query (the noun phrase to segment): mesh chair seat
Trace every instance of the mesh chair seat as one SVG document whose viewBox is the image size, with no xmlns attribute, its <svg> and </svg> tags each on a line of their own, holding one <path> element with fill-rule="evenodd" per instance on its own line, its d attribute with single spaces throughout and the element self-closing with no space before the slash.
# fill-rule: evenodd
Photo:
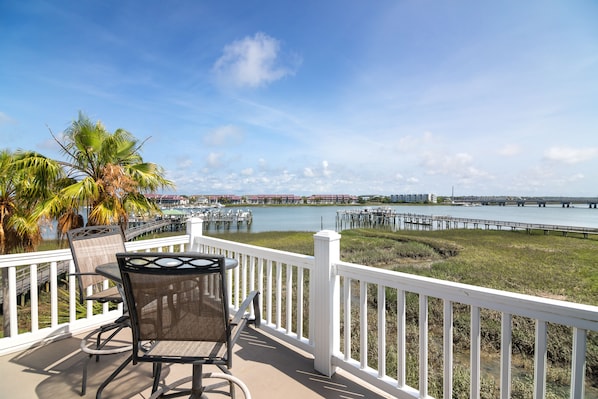
<svg viewBox="0 0 598 399">
<path fill-rule="evenodd" d="M 117 303 L 122 302 L 122 296 L 117 286 L 112 286 L 105 290 L 94 293 L 91 295 L 86 296 L 85 300 L 93 300 L 97 301 L 101 303 L 108 302 L 112 302 Z"/>
<path fill-rule="evenodd" d="M 201 342 L 201 341 L 196 342 L 190 341 L 186 342 L 172 341 L 160 341 L 148 349 L 145 355 L 149 357 L 159 358 L 165 362 L 181 363 L 186 359 L 199 359 L 212 364 L 217 363 L 226 364 L 226 344 L 224 343 Z"/>
</svg>

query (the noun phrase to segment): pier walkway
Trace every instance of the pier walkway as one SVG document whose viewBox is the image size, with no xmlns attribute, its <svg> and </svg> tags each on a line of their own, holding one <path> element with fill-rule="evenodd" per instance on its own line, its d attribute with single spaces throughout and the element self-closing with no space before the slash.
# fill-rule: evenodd
<svg viewBox="0 0 598 399">
<path fill-rule="evenodd" d="M 560 225 L 542 224 L 468 218 L 462 218 L 447 216 L 439 216 L 396 212 L 390 208 L 376 208 L 372 209 L 348 210 L 337 211 L 336 221 L 337 231 L 346 228 L 375 227 L 389 228 L 394 230 L 407 229 L 434 229 L 439 230 L 457 228 L 491 229 L 500 230 L 505 228 L 513 230 L 524 230 L 530 233 L 534 231 L 542 231 L 546 234 L 557 232 L 566 236 L 570 234 L 578 234 L 586 238 L 592 235 L 598 235 L 598 228 Z"/>
</svg>

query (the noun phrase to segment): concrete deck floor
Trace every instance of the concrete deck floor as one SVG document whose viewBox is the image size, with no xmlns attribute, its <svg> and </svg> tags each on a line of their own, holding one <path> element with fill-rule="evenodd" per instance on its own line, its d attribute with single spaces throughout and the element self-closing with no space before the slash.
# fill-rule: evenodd
<svg viewBox="0 0 598 399">
<path fill-rule="evenodd" d="M 323 398 L 355 399 L 366 398 L 379 399 L 393 397 L 370 387 L 340 371 L 330 379 L 315 372 L 311 356 L 272 337 L 263 330 L 248 328 L 237 342 L 231 372 L 246 383 L 253 398 L 273 398 L 296 399 Z M 86 356 L 79 350 L 80 337 L 72 337 L 21 352 L 0 357 L 0 397 L 15 399 L 61 399 L 80 398 L 82 366 Z M 129 365 L 103 392 L 102 399 L 149 398 L 151 389 L 151 364 Z M 104 356 L 99 362 L 90 362 L 87 393 L 83 398 L 95 398 L 96 390 L 104 379 L 125 359 L 127 355 Z M 167 385 L 191 374 L 191 365 L 165 365 L 162 375 Z M 206 371 L 213 369 L 206 366 Z"/>
</svg>

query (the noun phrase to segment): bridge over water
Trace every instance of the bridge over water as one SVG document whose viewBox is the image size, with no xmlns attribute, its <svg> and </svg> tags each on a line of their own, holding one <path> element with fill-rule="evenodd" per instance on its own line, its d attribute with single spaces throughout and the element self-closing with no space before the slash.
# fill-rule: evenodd
<svg viewBox="0 0 598 399">
<path fill-rule="evenodd" d="M 478 197 L 474 196 L 470 196 L 466 197 L 455 197 L 453 201 L 456 204 L 469 205 L 475 204 L 505 206 L 510 205 L 523 206 L 532 204 L 541 207 L 546 207 L 547 204 L 552 205 L 557 204 L 563 207 L 569 207 L 577 205 L 582 205 L 587 206 L 590 208 L 598 208 L 598 198 L 588 197 L 528 197 L 524 198 L 520 197 L 482 196 Z"/>
</svg>

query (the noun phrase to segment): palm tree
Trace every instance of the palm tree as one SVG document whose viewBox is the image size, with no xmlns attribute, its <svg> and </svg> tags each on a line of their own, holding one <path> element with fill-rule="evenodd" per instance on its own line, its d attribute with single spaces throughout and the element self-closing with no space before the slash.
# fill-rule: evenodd
<svg viewBox="0 0 598 399">
<path fill-rule="evenodd" d="M 71 228 L 79 225 L 83 221 L 78 211 L 83 207 L 87 209 L 87 225 L 119 224 L 125 227 L 130 213 L 158 211 L 157 205 L 142 195 L 163 188 L 174 187 L 173 183 L 165 178 L 163 168 L 153 163 L 144 162 L 140 154 L 142 144 L 132 134 L 123 129 L 118 129 L 112 133 L 108 132 L 100 121 L 94 123 L 80 112 L 78 120 L 72 122 L 71 126 L 63 133 L 62 141 L 52 134 L 67 159 L 61 163 L 67 177 L 62 180 L 62 186 L 55 197 L 45 202 L 39 213 L 56 218 L 58 222 L 58 231 L 63 234 Z"/>
<path fill-rule="evenodd" d="M 34 250 L 41 240 L 40 225 L 40 215 L 35 214 L 34 209 L 46 199 L 52 196 L 52 190 L 61 175 L 62 171 L 58 163 L 37 153 L 20 151 L 14 152 L 5 149 L 0 151 L 0 254 L 11 253 L 18 249 L 29 251 Z"/>
<path fill-rule="evenodd" d="M 35 215 L 34 210 L 41 202 L 51 196 L 53 185 L 63 172 L 58 163 L 39 154 L 32 152 L 13 152 L 6 150 L 0 150 L 0 255 L 20 251 L 33 251 L 41 241 L 39 217 Z M 1 268 L 1 283 L 3 303 L 3 330 L 4 336 L 10 336 L 10 300 L 8 286 L 8 268 Z"/>
</svg>

